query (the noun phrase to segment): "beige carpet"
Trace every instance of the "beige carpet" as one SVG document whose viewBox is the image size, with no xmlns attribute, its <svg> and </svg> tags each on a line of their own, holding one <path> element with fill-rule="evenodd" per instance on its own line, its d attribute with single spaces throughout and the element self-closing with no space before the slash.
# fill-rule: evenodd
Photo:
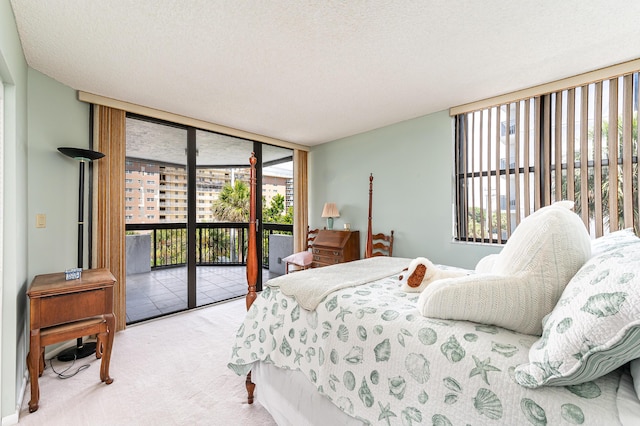
<svg viewBox="0 0 640 426">
<path fill-rule="evenodd" d="M 31 389 L 28 385 L 20 415 L 19 425 L 276 425 L 267 411 L 257 402 L 251 405 L 247 404 L 243 377 L 237 376 L 225 366 L 231 353 L 232 339 L 246 312 L 244 298 L 130 327 L 116 334 L 109 374 L 115 381 L 110 385 L 102 384 L 99 379 L 99 361 L 92 357 L 79 360 L 74 367 L 87 363 L 91 366 L 70 379 L 60 380 L 52 371 L 49 364 L 40 380 L 40 407 L 35 413 L 27 412 Z M 54 359 L 54 368 L 59 371 L 71 363 L 60 363 Z"/>
</svg>

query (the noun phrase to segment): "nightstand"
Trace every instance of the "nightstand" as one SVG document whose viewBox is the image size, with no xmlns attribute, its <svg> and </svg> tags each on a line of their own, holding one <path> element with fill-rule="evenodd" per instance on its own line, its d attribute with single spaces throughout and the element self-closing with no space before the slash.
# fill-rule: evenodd
<svg viewBox="0 0 640 426">
<path fill-rule="evenodd" d="M 115 330 L 115 317 L 113 311 L 113 292 L 115 277 L 106 269 L 91 269 L 82 271 L 80 279 L 66 280 L 64 272 L 35 276 L 27 293 L 30 300 L 30 351 L 27 357 L 27 363 L 31 384 L 31 399 L 29 403 L 29 412 L 38 410 L 39 394 L 38 377 L 44 372 L 44 346 L 94 334 L 98 335 L 96 357 L 101 358 L 100 379 L 108 385 L 114 380 L 109 376 L 109 365 Z"/>
</svg>

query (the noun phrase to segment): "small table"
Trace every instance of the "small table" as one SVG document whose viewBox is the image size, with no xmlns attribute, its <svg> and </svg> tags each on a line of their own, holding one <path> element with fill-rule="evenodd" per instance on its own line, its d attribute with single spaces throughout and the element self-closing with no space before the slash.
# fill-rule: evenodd
<svg viewBox="0 0 640 426">
<path fill-rule="evenodd" d="M 31 388 L 31 398 L 29 402 L 29 412 L 38 410 L 39 394 L 38 377 L 42 375 L 44 368 L 44 346 L 97 333 L 96 357 L 101 359 L 100 379 L 107 384 L 113 383 L 113 379 L 109 377 L 109 365 L 115 330 L 115 317 L 113 311 L 113 291 L 115 279 L 109 270 L 103 269 L 82 270 L 81 278 L 67 281 L 63 272 L 35 276 L 27 293 L 30 300 L 30 351 L 27 357 L 27 364 L 30 376 Z"/>
</svg>

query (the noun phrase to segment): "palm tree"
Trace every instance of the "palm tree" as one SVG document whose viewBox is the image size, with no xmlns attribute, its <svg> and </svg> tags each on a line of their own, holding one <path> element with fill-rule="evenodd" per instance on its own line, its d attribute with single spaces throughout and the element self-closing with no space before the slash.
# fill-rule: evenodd
<svg viewBox="0 0 640 426">
<path fill-rule="evenodd" d="M 248 185 L 244 181 L 236 180 L 234 184 L 225 184 L 220 193 L 218 199 L 213 202 L 212 209 L 214 219 L 219 222 L 246 222 L 249 218 L 249 211 L 250 193 Z"/>
<path fill-rule="evenodd" d="M 225 184 L 220 193 L 218 199 L 213 202 L 212 209 L 214 219 L 218 222 L 245 222 L 249 221 L 250 191 L 248 186 L 244 181 L 236 180 L 234 184 Z M 210 233 L 210 244 L 213 250 L 218 253 L 219 258 L 221 253 L 226 253 L 226 250 L 221 250 L 221 247 L 227 247 L 230 242 L 231 246 L 230 251 L 232 261 L 236 260 L 238 256 L 238 252 L 241 248 L 236 246 L 235 229 L 231 229 L 230 240 L 223 234 L 218 231 Z"/>
</svg>

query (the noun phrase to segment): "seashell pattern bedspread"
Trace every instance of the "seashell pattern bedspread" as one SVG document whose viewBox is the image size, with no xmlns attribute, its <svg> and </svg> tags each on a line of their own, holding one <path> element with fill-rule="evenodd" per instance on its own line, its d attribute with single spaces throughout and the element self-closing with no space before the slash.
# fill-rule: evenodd
<svg viewBox="0 0 640 426">
<path fill-rule="evenodd" d="M 267 286 L 250 308 L 236 335 L 228 367 L 239 375 L 246 375 L 255 361 L 264 361 L 285 369 L 300 370 L 322 393 L 347 414 L 371 425 L 410 425 L 423 424 L 446 425 L 528 425 L 619 424 L 615 400 L 620 374 L 615 371 L 597 380 L 573 386 L 526 389 L 513 380 L 515 366 L 528 362 L 528 349 L 538 338 L 496 327 L 468 322 L 424 318 L 416 309 L 418 294 L 401 292 L 395 276 L 332 293 L 312 311 L 303 310 L 293 298 L 283 295 L 278 289 Z"/>
</svg>

